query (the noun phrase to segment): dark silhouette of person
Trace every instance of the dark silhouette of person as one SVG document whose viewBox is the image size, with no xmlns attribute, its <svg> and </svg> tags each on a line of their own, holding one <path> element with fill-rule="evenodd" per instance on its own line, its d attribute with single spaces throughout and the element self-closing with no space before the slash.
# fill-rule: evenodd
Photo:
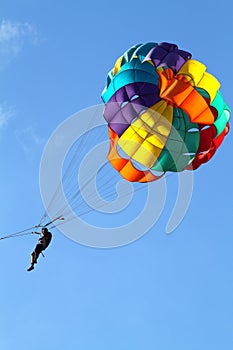
<svg viewBox="0 0 233 350">
<path fill-rule="evenodd" d="M 48 247 L 51 241 L 52 237 L 51 231 L 50 233 L 47 228 L 42 228 L 42 229 L 41 233 L 35 232 L 36 234 L 40 234 L 42 235 L 39 239 L 37 244 L 34 250 L 31 255 L 31 264 L 27 271 L 30 271 L 34 269 L 34 264 L 38 263 L 37 262 L 37 260 L 40 254 L 43 251 Z"/>
</svg>

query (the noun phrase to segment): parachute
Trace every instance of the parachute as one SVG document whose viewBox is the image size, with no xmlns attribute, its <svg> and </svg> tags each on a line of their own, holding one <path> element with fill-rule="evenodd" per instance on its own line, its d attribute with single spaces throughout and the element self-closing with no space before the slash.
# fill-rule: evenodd
<svg viewBox="0 0 233 350">
<path fill-rule="evenodd" d="M 102 99 L 105 105 L 104 116 L 108 124 L 110 147 L 108 158 L 113 167 L 127 180 L 133 182 L 147 182 L 158 180 L 167 172 L 180 172 L 184 170 L 195 170 L 211 159 L 222 142 L 229 130 L 230 109 L 225 103 L 219 90 L 220 84 L 216 78 L 207 72 L 204 64 L 196 60 L 191 59 L 191 53 L 179 49 L 177 45 L 163 42 L 164 43 L 147 43 L 134 46 L 125 52 L 116 62 L 113 68 L 108 75 L 106 86 L 102 94 Z"/>
<path fill-rule="evenodd" d="M 229 122 L 231 111 L 224 101 L 220 91 L 220 84 L 216 78 L 207 72 L 204 64 L 191 58 L 191 53 L 179 49 L 177 45 L 163 42 L 139 44 L 130 48 L 118 59 L 108 75 L 106 86 L 102 93 L 103 104 L 77 113 L 62 123 L 51 136 L 47 144 L 42 157 L 40 172 L 41 195 L 46 209 L 38 225 L 0 238 L 18 237 L 30 234 L 38 227 L 46 227 L 50 229 L 60 226 L 69 237 L 92 246 L 119 244 L 120 229 L 117 227 L 116 241 L 112 240 L 108 231 L 105 238 L 102 227 L 98 228 L 98 237 L 102 237 L 97 245 L 96 236 L 96 224 L 89 235 L 86 228 L 79 219 L 90 212 L 107 213 L 115 213 L 126 207 L 131 199 L 131 187 L 137 191 L 157 186 L 149 183 L 159 179 L 167 172 L 173 173 L 196 169 L 211 159 L 229 131 Z M 125 179 L 122 194 L 118 192 L 117 186 L 119 174 Z M 144 228 L 138 229 L 142 221 L 139 215 L 136 224 L 138 231 L 137 236 L 146 232 Z M 126 233 L 137 231 L 122 225 L 122 238 Z M 153 222 L 145 220 L 149 228 L 154 223 L 153 215 L 147 215 Z M 159 200 L 156 209 L 159 214 L 163 200 Z M 179 214 L 175 220 L 179 223 L 182 218 Z M 108 154 L 108 146 L 110 137 L 110 149 Z M 154 197 L 151 189 L 148 194 Z M 108 123 L 108 135 L 105 121 Z M 131 235 L 126 241 L 132 241 Z M 189 202 L 187 195 L 187 207 Z"/>
</svg>

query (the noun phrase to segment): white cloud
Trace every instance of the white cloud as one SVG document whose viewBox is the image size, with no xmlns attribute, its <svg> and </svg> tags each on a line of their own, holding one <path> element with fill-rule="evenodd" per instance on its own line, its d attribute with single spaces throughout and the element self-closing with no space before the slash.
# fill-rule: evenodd
<svg viewBox="0 0 233 350">
<path fill-rule="evenodd" d="M 8 107 L 4 105 L 0 105 L 0 129 L 1 129 L 7 126 L 9 119 L 13 116 L 14 112 L 14 108 L 12 107 Z"/>
<path fill-rule="evenodd" d="M 45 141 L 46 141 L 45 138 L 41 137 L 34 126 L 28 126 L 23 129 L 17 130 L 15 133 L 16 137 L 21 145 L 22 148 L 24 152 L 29 153 L 30 153 L 39 147 L 40 148 L 44 147 Z"/>
<path fill-rule="evenodd" d="M 12 22 L 8 20 L 2 20 L 0 24 L 0 67 L 3 68 L 11 59 L 19 54 L 22 50 L 25 45 L 29 43 L 34 44 L 38 43 L 38 34 L 35 28 L 29 23 Z"/>
</svg>

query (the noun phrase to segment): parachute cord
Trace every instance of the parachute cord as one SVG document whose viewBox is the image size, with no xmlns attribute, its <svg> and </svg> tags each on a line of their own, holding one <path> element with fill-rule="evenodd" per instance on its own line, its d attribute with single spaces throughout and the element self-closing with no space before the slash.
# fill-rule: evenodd
<svg viewBox="0 0 233 350">
<path fill-rule="evenodd" d="M 31 234 L 33 234 L 35 229 L 41 227 L 46 227 L 50 225 L 56 221 L 59 220 L 63 220 L 65 219 L 61 216 L 57 217 L 56 217 L 52 220 L 47 223 L 43 226 L 41 225 L 41 221 L 39 224 L 26 229 L 19 231 L 16 232 L 2 237 L 0 237 L 0 240 L 3 240 L 9 238 L 19 237 Z M 53 226 L 55 226 L 54 224 Z"/>
<path fill-rule="evenodd" d="M 73 207 L 74 212 L 78 209 L 77 213 L 78 217 L 84 216 L 84 215 L 88 214 L 94 210 L 95 210 L 86 203 L 86 207 L 85 205 L 79 206 L 78 204 Z M 66 222 L 70 221 L 69 222 L 74 220 L 76 215 L 74 214 L 72 215 L 71 213 L 70 217 L 68 214 L 66 217 Z M 141 186 L 134 190 L 136 192 L 140 191 L 146 188 L 147 187 L 147 183 L 146 183 L 142 186 Z M 112 195 L 112 193 L 108 193 L 104 198 L 106 200 L 110 199 Z M 96 210 L 97 209 L 99 209 L 105 205 L 106 204 L 101 202 L 101 204 L 97 204 Z M 51 227 L 50 229 L 60 226 L 63 223 L 61 222 Z M 122 195 L 122 198 L 128 195 L 129 193 L 128 191 Z M 98 203 L 97 201 L 96 203 Z"/>
<path fill-rule="evenodd" d="M 87 200 L 94 199 L 96 204 L 96 208 L 90 207 L 81 197 L 81 193 L 84 188 L 89 185 L 93 178 L 89 178 L 84 184 L 81 189 L 75 192 L 75 193 L 69 200 L 70 207 L 72 205 L 73 214 L 70 213 L 66 206 L 57 211 L 55 218 L 48 222 L 42 227 L 46 227 L 52 225 L 49 229 L 52 229 L 62 225 L 63 221 L 67 222 L 72 221 L 75 217 L 77 215 L 80 217 L 90 213 L 96 210 L 100 209 L 106 204 L 101 202 L 96 194 L 93 195 L 91 194 L 86 197 Z M 113 195 L 111 188 L 111 182 L 117 175 L 117 171 L 115 176 L 105 180 L 98 188 L 98 190 L 105 188 L 103 195 L 103 200 L 110 200 Z M 140 184 L 140 187 L 134 188 L 134 192 L 139 192 L 147 187 L 149 183 Z M 173 173 L 165 173 L 165 177 L 166 179 L 175 174 Z M 127 191 L 120 197 L 122 198 L 127 196 L 131 191 Z M 76 202 L 73 201 L 77 198 Z M 60 221 L 56 223 L 56 221 Z"/>
<path fill-rule="evenodd" d="M 48 206 L 48 210 L 51 207 L 56 200 L 59 200 L 59 191 L 63 184 L 68 181 L 70 175 L 73 171 L 72 170 L 73 167 L 76 163 L 80 153 L 85 148 L 88 141 L 88 137 L 87 134 L 84 134 L 83 137 L 77 147 L 76 151 L 73 156 L 64 174 L 53 195 Z M 87 130 L 89 130 L 93 122 L 98 116 L 99 110 L 97 105 L 93 116 L 91 119 L 88 124 Z M 48 216 L 46 210 L 40 221 L 40 225 Z M 62 211 L 60 210 L 57 212 L 59 213 Z M 53 222 L 53 221 L 54 220 L 50 221 Z"/>
<path fill-rule="evenodd" d="M 38 225 L 39 227 L 43 225 L 42 224 L 48 216 L 47 212 L 45 211 L 43 215 L 40 220 L 40 221 Z"/>
<path fill-rule="evenodd" d="M 47 223 L 42 227 L 46 227 L 51 225 L 51 224 L 58 220 L 65 220 L 63 216 L 61 215 L 57 217 L 56 217 Z M 54 224 L 53 227 L 55 226 Z"/>
<path fill-rule="evenodd" d="M 0 236 L 0 240 L 7 239 L 7 238 L 11 238 L 18 237 L 26 235 L 33 234 L 33 232 L 31 230 L 35 229 L 41 226 L 39 225 L 37 225 L 32 227 L 19 231 L 18 231 L 12 234 L 1 237 Z M 31 232 L 28 232 L 29 231 Z"/>
<path fill-rule="evenodd" d="M 82 204 L 82 201 L 80 201 L 81 197 L 81 193 L 93 180 L 94 176 L 92 176 L 81 186 L 83 187 L 77 190 L 79 191 L 77 191 L 73 194 L 71 198 L 69 198 L 69 204 L 72 204 L 75 199 L 78 198 L 79 198 L 80 204 Z M 60 215 L 59 216 L 52 220 L 47 224 L 44 226 L 47 226 L 54 222 L 55 221 L 59 219 L 62 220 L 63 215 L 61 214 L 66 212 L 67 206 L 68 205 L 64 205 L 62 208 L 57 211 L 56 215 Z"/>
<path fill-rule="evenodd" d="M 96 207 L 95 209 L 91 207 L 86 203 L 81 203 L 83 204 L 77 203 L 77 204 L 73 206 L 73 214 L 69 214 L 64 212 L 64 214 L 66 217 L 66 222 L 69 222 L 74 220 L 76 216 L 81 217 L 92 212 L 97 209 L 97 210 L 102 208 L 105 204 L 106 203 L 103 203 L 97 199 L 96 203 Z M 149 183 L 145 183 L 140 186 L 141 187 L 134 188 L 134 192 L 139 192 L 146 189 Z M 109 193 L 109 191 L 105 193 L 104 199 L 107 200 L 111 199 L 112 195 L 112 194 L 111 190 Z M 122 198 L 126 197 L 130 192 L 131 191 L 127 191 L 120 197 Z M 168 173 L 170 174 L 165 174 L 165 178 L 168 178 L 174 175 L 174 173 Z M 51 227 L 50 229 L 57 227 L 63 224 L 60 222 Z"/>
</svg>

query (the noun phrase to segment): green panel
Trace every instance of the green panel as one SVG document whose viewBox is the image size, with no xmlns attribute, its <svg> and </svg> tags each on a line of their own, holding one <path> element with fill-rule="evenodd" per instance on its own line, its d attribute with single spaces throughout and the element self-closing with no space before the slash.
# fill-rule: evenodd
<svg viewBox="0 0 233 350">
<path fill-rule="evenodd" d="M 216 137 L 222 133 L 222 132 L 225 128 L 228 121 L 230 117 L 230 111 L 231 110 L 227 109 L 225 110 L 224 110 L 222 114 L 219 116 L 218 117 L 214 123 L 215 127 L 216 127 L 217 131 Z"/>
<path fill-rule="evenodd" d="M 197 87 L 194 86 L 194 88 L 199 94 L 205 98 L 209 99 L 210 101 L 210 95 L 209 94 L 205 89 Z"/>
<path fill-rule="evenodd" d="M 122 61 L 122 65 L 126 63 L 127 62 L 132 61 L 130 60 L 134 57 L 135 53 L 135 52 L 140 46 L 141 48 L 141 44 L 137 44 L 139 45 L 136 45 L 127 50 L 123 55 Z"/>
<path fill-rule="evenodd" d="M 194 159 L 199 146 L 200 140 L 200 136 L 198 126 L 196 123 L 191 123 L 187 114 L 179 108 L 175 108 L 173 112 L 173 126 L 172 128 L 166 144 L 157 161 L 152 168 L 152 170 L 161 171 L 168 171 L 177 172 L 181 171 Z"/>
<path fill-rule="evenodd" d="M 149 51 L 152 48 L 158 45 L 159 44 L 153 43 L 148 43 L 143 45 L 141 44 L 136 45 L 127 50 L 122 56 L 121 67 L 125 64 L 129 62 L 134 59 L 134 56 L 137 55 L 140 62 L 142 62 Z M 107 79 L 107 83 L 106 86 L 108 87 L 111 82 L 114 76 L 113 74 L 114 68 L 108 73 Z"/>
<path fill-rule="evenodd" d="M 106 104 L 114 94 L 117 91 L 124 86 L 136 82 L 140 82 L 149 83 L 153 84 L 157 86 L 159 77 L 157 73 L 155 72 L 154 68 L 150 63 L 146 62 L 142 64 L 137 59 L 133 59 L 132 61 L 125 64 L 121 68 L 119 72 L 114 76 L 109 85 L 107 89 L 103 91 L 102 98 Z"/>
<path fill-rule="evenodd" d="M 147 55 L 153 47 L 154 48 L 158 46 L 158 44 L 156 43 L 150 42 L 152 43 L 147 43 L 142 45 L 135 51 L 134 55 L 137 55 L 139 60 L 142 62 Z"/>
<path fill-rule="evenodd" d="M 162 159 L 161 156 L 155 166 L 153 166 L 152 170 L 159 171 L 163 171 L 168 172 L 166 171 L 175 172 L 180 172 L 184 170 L 193 160 L 195 157 L 195 155 L 183 154 L 182 153 L 170 155 L 169 151 L 164 150 L 163 157 Z M 166 164 L 166 167 L 163 165 Z"/>
<path fill-rule="evenodd" d="M 214 123 L 215 126 L 217 131 L 216 137 L 221 134 L 223 130 L 224 130 L 227 123 L 230 118 L 230 116 L 231 112 L 229 108 L 225 103 L 220 92 L 219 90 L 216 96 L 211 105 L 212 106 L 218 111 L 218 116 L 215 122 Z"/>
<path fill-rule="evenodd" d="M 107 77 L 107 81 L 106 86 L 107 88 L 111 82 L 113 78 L 113 69 L 108 73 Z"/>
<path fill-rule="evenodd" d="M 211 104 L 211 106 L 215 108 L 218 112 L 218 113 L 220 116 L 223 112 L 225 108 L 225 103 L 220 92 L 221 91 L 218 91 L 215 98 Z"/>
</svg>

